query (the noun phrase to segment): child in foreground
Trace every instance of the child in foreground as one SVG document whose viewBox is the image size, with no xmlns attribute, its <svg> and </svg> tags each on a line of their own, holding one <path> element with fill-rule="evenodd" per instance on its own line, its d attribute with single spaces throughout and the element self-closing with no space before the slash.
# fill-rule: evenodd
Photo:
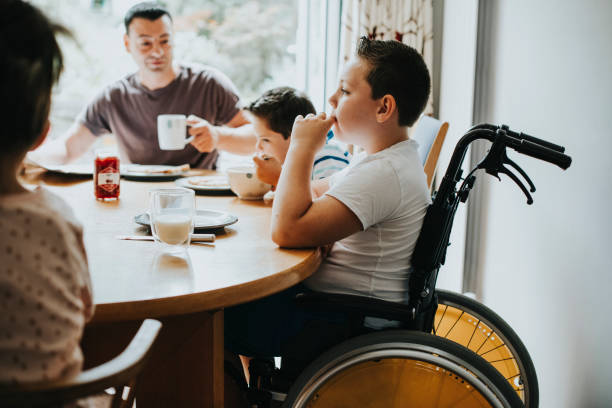
<svg viewBox="0 0 612 408">
<path fill-rule="evenodd" d="M 331 246 L 331 250 L 317 271 L 302 284 L 266 298 L 225 310 L 226 348 L 232 352 L 251 357 L 283 356 L 283 370 L 287 361 L 294 367 L 302 367 L 326 349 L 342 340 L 348 324 L 346 317 L 338 313 L 313 312 L 296 307 L 294 294 L 305 291 L 356 294 L 397 302 L 407 302 L 412 252 L 421 229 L 426 210 L 431 201 L 422 165 L 417 152 L 417 143 L 408 138 L 408 128 L 413 125 L 425 107 L 430 89 L 430 77 L 422 57 L 412 48 L 395 41 L 378 41 L 361 38 L 356 57 L 344 67 L 337 91 L 328 99 L 333 109 L 330 115 L 321 114 L 296 117 L 289 147 L 276 191 L 271 226 L 272 240 L 282 247 L 304 247 Z M 315 154 L 324 145 L 327 132 L 333 127 L 338 140 L 362 147 L 364 151 L 354 157 L 349 166 L 327 179 L 312 182 L 310 176 Z M 309 186 L 319 193 L 316 200 L 305 186 Z M 372 321 L 373 326 L 380 327 L 383 322 Z"/>
<path fill-rule="evenodd" d="M 75 219 L 70 208 L 60 198 L 41 188 L 31 191 L 23 187 L 17 179 L 18 170 L 27 151 L 35 148 L 43 142 L 49 130 L 49 115 L 52 85 L 58 80 L 62 67 L 62 55 L 55 38 L 56 32 L 67 32 L 62 28 L 52 24 L 38 9 L 20 0 L 6 0 L 0 4 L 0 52 L 2 59 L 0 66 L 0 99 L 11 102 L 0 109 L 0 120 L 3 124 L 0 135 L 0 255 L 0 376 L 1 384 L 37 383 L 70 378 L 80 372 L 83 358 L 79 343 L 85 323 L 92 315 L 91 286 L 86 255 L 82 238 L 82 227 Z"/>
<path fill-rule="evenodd" d="M 261 154 L 253 158 L 256 168 L 257 176 L 260 180 L 273 186 L 277 185 L 285 158 L 289 148 L 291 132 L 295 118 L 299 115 L 303 116 L 316 112 L 310 100 L 302 93 L 290 87 L 279 87 L 267 91 L 247 107 L 246 111 L 250 113 L 250 117 L 257 139 L 256 150 Z M 322 148 L 316 152 L 312 168 L 311 179 L 316 180 L 328 177 L 347 166 L 350 158 L 348 151 L 339 144 L 330 139 L 333 135 L 330 131 Z"/>
</svg>

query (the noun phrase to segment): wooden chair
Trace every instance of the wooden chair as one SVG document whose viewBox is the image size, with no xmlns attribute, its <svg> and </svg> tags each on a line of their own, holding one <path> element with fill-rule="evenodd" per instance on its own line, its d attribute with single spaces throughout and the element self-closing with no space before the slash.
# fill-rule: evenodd
<svg viewBox="0 0 612 408">
<path fill-rule="evenodd" d="M 418 142 L 419 146 L 418 153 L 423 165 L 427 180 L 428 187 L 431 189 L 433 180 L 435 173 L 440 152 L 449 126 L 448 122 L 443 122 L 430 116 L 422 115 L 418 121 L 411 138 Z"/>
<path fill-rule="evenodd" d="M 145 364 L 162 324 L 158 320 L 147 319 L 143 323 L 129 345 L 121 354 L 109 361 L 96 367 L 85 370 L 72 379 L 57 381 L 49 383 L 0 387 L 0 407 L 60 407 L 65 403 L 89 396 L 100 394 L 105 390 L 111 388 L 116 391 L 112 399 L 112 408 L 123 408 L 132 407 L 137 377 Z M 127 398 L 123 399 L 124 387 L 130 387 Z"/>
</svg>

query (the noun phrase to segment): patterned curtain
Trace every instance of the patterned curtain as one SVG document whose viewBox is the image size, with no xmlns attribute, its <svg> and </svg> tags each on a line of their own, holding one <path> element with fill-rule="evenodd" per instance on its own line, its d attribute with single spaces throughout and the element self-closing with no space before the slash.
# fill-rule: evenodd
<svg viewBox="0 0 612 408">
<path fill-rule="evenodd" d="M 421 53 L 433 79 L 433 9 L 432 0 L 344 0 L 342 12 L 341 43 L 341 65 L 354 55 L 357 43 L 360 37 L 367 36 L 371 39 L 382 40 L 397 40 L 414 48 Z M 424 114 L 433 114 L 433 98 L 431 94 Z"/>
</svg>

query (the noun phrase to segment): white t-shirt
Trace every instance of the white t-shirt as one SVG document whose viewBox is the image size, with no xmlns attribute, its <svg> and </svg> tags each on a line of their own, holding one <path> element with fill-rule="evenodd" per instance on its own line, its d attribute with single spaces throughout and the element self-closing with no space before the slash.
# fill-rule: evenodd
<svg viewBox="0 0 612 408">
<path fill-rule="evenodd" d="M 29 192 L 0 197 L 0 383 L 27 383 L 40 382 L 72 377 L 80 371 L 83 359 L 79 343 L 85 323 L 93 313 L 93 308 L 86 305 L 82 297 L 82 290 L 92 292 L 86 255 L 82 239 L 82 227 L 75 219 L 71 210 L 59 197 L 39 187 L 35 192 Z"/>
<path fill-rule="evenodd" d="M 423 221 L 427 207 L 431 202 L 422 165 L 417 152 L 418 144 L 411 139 L 396 144 L 382 151 L 369 155 L 364 152 L 355 156 L 348 167 L 330 177 L 330 188 L 326 194 L 337 199 L 348 207 L 360 220 L 364 230 L 336 242 L 317 272 L 306 281 L 307 286 L 315 291 L 363 295 L 396 302 L 406 302 L 408 298 L 408 282 L 411 258 Z"/>
</svg>

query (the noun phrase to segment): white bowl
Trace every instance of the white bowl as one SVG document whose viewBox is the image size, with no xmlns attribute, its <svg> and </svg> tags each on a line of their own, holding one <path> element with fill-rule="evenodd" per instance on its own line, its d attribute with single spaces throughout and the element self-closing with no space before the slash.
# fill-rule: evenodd
<svg viewBox="0 0 612 408">
<path fill-rule="evenodd" d="M 231 190 L 240 198 L 246 200 L 255 200 L 262 199 L 265 194 L 270 190 L 272 186 L 261 181 L 256 176 L 255 167 L 246 166 L 228 168 L 227 171 L 228 179 Z"/>
</svg>

